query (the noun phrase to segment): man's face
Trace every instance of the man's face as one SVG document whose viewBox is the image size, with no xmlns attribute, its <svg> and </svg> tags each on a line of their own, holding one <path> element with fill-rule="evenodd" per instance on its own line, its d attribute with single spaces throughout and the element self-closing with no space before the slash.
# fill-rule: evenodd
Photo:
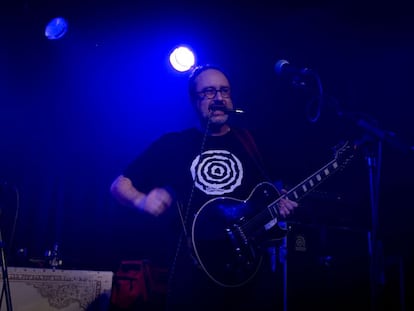
<svg viewBox="0 0 414 311">
<path fill-rule="evenodd" d="M 230 86 L 229 82 L 224 74 L 218 70 L 214 69 L 207 69 L 198 76 L 195 81 L 196 86 L 197 98 L 195 105 L 198 114 L 201 120 L 208 120 L 209 117 L 212 124 L 222 124 L 226 123 L 229 115 L 219 110 L 210 111 L 209 107 L 217 101 L 228 109 L 234 109 L 230 95 Z"/>
</svg>

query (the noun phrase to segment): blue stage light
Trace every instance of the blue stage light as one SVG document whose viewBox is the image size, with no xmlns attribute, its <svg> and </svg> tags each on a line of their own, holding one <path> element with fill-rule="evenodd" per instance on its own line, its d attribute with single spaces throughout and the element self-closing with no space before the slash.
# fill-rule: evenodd
<svg viewBox="0 0 414 311">
<path fill-rule="evenodd" d="M 180 46 L 176 48 L 175 48 L 171 54 L 170 55 L 170 62 L 173 68 L 178 71 L 183 72 L 190 70 L 194 65 L 195 63 L 195 56 L 193 52 L 188 47 L 184 46 Z"/>
<path fill-rule="evenodd" d="M 45 36 L 50 40 L 56 40 L 62 38 L 66 33 L 68 28 L 68 24 L 67 22 L 64 18 L 60 17 L 55 17 L 57 18 L 54 18 L 46 25 L 45 30 Z"/>
</svg>

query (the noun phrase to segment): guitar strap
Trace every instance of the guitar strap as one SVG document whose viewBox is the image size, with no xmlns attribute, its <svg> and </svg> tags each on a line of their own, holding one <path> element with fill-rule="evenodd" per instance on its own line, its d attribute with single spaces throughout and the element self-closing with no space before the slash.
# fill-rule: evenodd
<svg viewBox="0 0 414 311">
<path fill-rule="evenodd" d="M 242 144 L 249 155 L 264 178 L 269 179 L 264 168 L 264 161 L 262 156 L 258 148 L 252 135 L 248 129 L 242 128 L 233 128 L 232 130 L 235 135 Z"/>
</svg>

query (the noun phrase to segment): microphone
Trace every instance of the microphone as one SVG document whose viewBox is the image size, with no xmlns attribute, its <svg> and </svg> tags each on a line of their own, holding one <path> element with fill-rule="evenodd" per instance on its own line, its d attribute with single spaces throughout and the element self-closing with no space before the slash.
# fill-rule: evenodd
<svg viewBox="0 0 414 311">
<path fill-rule="evenodd" d="M 284 60 L 283 59 L 277 61 L 274 67 L 276 74 L 281 75 L 295 76 L 308 74 L 312 72 L 311 69 L 307 68 L 297 68 L 293 66 L 288 62 L 290 61 Z"/>
<path fill-rule="evenodd" d="M 314 97 L 307 103 L 307 116 L 309 121 L 315 123 L 319 118 L 322 104 L 323 94 L 323 90 L 321 82 L 318 74 L 314 71 L 308 68 L 298 68 L 291 65 L 288 60 L 281 59 L 276 62 L 274 67 L 276 74 L 283 76 L 287 76 L 291 84 L 295 87 L 310 90 L 315 86 L 317 94 L 312 96 Z"/>
<path fill-rule="evenodd" d="M 229 109 L 225 106 L 223 102 L 219 100 L 215 100 L 209 107 L 209 110 L 212 111 L 221 111 L 227 114 L 241 114 L 245 113 L 245 111 L 241 109 Z"/>
</svg>

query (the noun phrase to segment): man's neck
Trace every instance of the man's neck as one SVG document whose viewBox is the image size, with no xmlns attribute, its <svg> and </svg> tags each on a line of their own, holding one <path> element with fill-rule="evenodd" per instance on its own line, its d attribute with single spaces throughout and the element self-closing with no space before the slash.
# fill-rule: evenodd
<svg viewBox="0 0 414 311">
<path fill-rule="evenodd" d="M 230 126 L 227 124 L 222 124 L 218 125 L 212 124 L 214 125 L 210 125 L 209 131 L 209 135 L 212 136 L 222 136 L 226 134 L 230 131 Z"/>
<path fill-rule="evenodd" d="M 231 129 L 230 125 L 227 123 L 218 124 L 216 123 L 209 123 L 204 120 L 203 120 L 199 123 L 199 127 L 198 125 L 200 131 L 205 133 L 207 129 L 207 131 L 207 135 L 212 136 L 222 136 L 228 133 Z"/>
</svg>

